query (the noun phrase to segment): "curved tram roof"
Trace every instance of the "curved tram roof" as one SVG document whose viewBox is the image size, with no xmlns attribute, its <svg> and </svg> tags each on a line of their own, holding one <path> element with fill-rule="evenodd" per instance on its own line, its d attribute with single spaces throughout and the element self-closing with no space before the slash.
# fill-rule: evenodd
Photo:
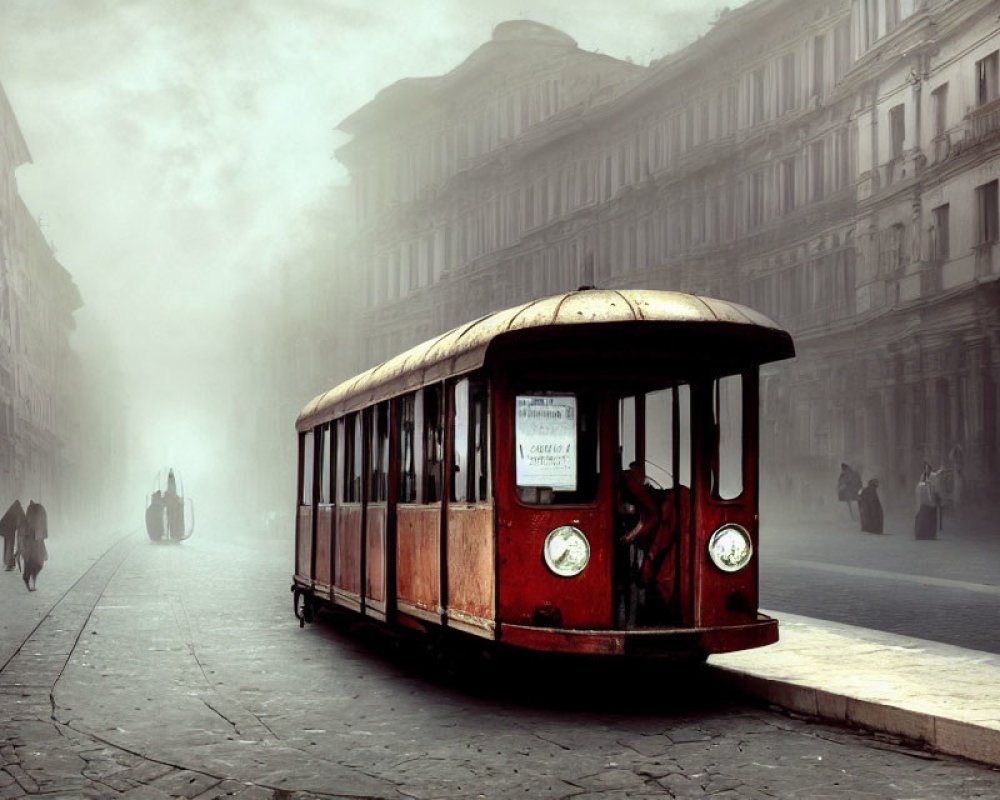
<svg viewBox="0 0 1000 800">
<path fill-rule="evenodd" d="M 554 326 L 652 321 L 664 323 L 725 323 L 773 331 L 776 339 L 786 341 L 761 361 L 790 357 L 794 352 L 789 335 L 773 321 L 756 311 L 732 302 L 677 292 L 633 289 L 586 289 L 540 299 L 493 313 L 458 327 L 411 349 L 340 384 L 310 401 L 297 418 L 298 430 L 308 430 L 318 423 L 414 389 L 426 384 L 475 369 L 483 364 L 490 344 L 499 337 L 512 332 Z"/>
</svg>

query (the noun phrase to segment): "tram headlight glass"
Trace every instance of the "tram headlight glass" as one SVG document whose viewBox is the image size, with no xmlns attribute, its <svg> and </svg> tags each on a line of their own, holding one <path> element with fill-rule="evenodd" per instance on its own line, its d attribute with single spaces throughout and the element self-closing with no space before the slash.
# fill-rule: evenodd
<svg viewBox="0 0 1000 800">
<path fill-rule="evenodd" d="M 732 523 L 726 523 L 716 530 L 711 536 L 708 543 L 708 552 L 712 561 L 720 570 L 730 573 L 737 572 L 748 564 L 753 554 L 753 547 L 750 535 L 742 526 Z"/>
<path fill-rule="evenodd" d="M 562 525 L 549 532 L 544 542 L 543 549 L 543 557 L 546 565 L 554 574 L 564 577 L 571 577 L 580 574 L 588 564 L 590 556 L 590 547 L 589 542 L 582 531 L 572 525 Z"/>
</svg>

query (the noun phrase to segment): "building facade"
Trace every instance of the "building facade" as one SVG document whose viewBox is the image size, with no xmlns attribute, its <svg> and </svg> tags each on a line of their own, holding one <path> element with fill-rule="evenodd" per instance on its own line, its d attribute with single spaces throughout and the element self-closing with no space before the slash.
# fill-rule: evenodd
<svg viewBox="0 0 1000 800">
<path fill-rule="evenodd" d="M 81 297 L 69 274 L 56 259 L 39 226 L 26 207 L 17 190 L 15 170 L 31 157 L 6 95 L 0 85 L 0 503 L 5 508 L 15 498 L 40 500 L 60 510 L 72 502 L 73 448 L 81 426 L 73 403 L 75 379 L 80 373 L 69 343 L 74 311 L 81 306 Z"/>
<path fill-rule="evenodd" d="M 774 488 L 812 508 L 832 504 L 839 463 L 845 460 L 879 481 L 889 502 L 909 503 L 924 461 L 954 469 L 968 498 L 997 495 L 1000 346 L 1000 246 L 997 180 L 1000 175 L 1000 99 L 997 74 L 1000 33 L 996 3 L 989 0 L 756 0 L 721 16 L 708 34 L 679 52 L 643 68 L 581 51 L 564 34 L 530 22 L 506 22 L 467 61 L 443 77 L 396 83 L 341 124 L 354 139 L 337 153 L 351 171 L 357 214 L 351 255 L 366 307 L 361 327 L 358 368 L 375 363 L 424 338 L 497 308 L 587 284 L 678 289 L 736 300 L 766 312 L 794 333 L 799 357 L 768 370 L 762 384 L 762 446 Z"/>
</svg>

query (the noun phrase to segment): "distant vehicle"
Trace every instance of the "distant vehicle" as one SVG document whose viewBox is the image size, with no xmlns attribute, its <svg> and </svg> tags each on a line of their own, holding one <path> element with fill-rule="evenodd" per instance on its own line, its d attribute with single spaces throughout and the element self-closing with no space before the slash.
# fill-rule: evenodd
<svg viewBox="0 0 1000 800">
<path fill-rule="evenodd" d="M 147 533 L 152 542 L 177 542 L 185 540 L 192 535 L 194 527 L 194 516 L 193 501 L 184 496 L 183 483 L 173 469 L 166 469 L 159 472 L 156 477 L 153 491 L 146 498 L 145 520 Z"/>
<path fill-rule="evenodd" d="M 758 612 L 758 366 L 795 355 L 791 336 L 763 315 L 735 303 L 674 292 L 588 289 L 550 297 L 483 317 L 426 342 L 314 398 L 298 416 L 299 459 L 293 601 L 301 625 L 319 609 L 341 610 L 399 630 L 418 631 L 430 638 L 475 637 L 491 646 L 603 656 L 672 656 L 695 661 L 716 653 L 762 646 L 778 640 L 778 622 Z"/>
</svg>

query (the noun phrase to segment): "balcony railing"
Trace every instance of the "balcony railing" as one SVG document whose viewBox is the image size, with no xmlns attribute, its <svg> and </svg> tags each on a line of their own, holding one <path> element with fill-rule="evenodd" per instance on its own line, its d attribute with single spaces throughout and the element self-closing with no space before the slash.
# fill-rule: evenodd
<svg viewBox="0 0 1000 800">
<path fill-rule="evenodd" d="M 966 118 L 968 122 L 966 129 L 965 146 L 976 144 L 995 135 L 1000 132 L 1000 97 L 969 111 Z"/>
</svg>

